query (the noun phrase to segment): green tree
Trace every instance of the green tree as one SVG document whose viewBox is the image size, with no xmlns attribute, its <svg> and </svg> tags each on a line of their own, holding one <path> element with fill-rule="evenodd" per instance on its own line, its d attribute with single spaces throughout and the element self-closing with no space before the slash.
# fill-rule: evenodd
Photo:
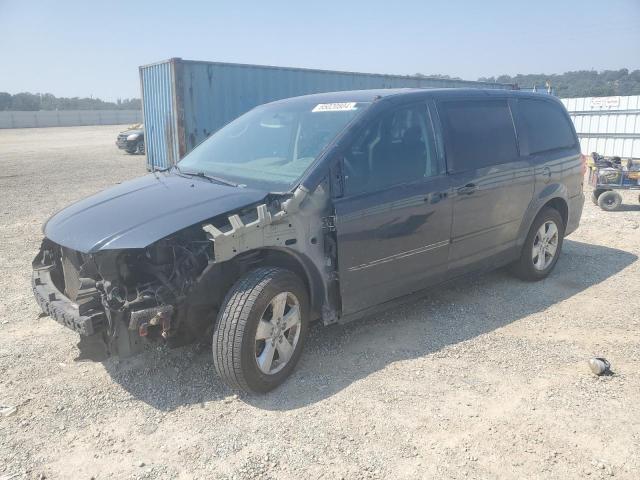
<svg viewBox="0 0 640 480">
<path fill-rule="evenodd" d="M 40 109 L 40 96 L 30 93 L 24 92 L 23 93 L 19 93 L 12 96 L 11 110 L 20 111 L 35 111 Z"/>
<path fill-rule="evenodd" d="M 501 75 L 497 77 L 490 77 L 480 78 L 481 81 L 496 81 L 502 83 L 511 83 L 516 84 L 522 88 L 531 88 L 535 86 L 543 89 L 548 81 L 555 90 L 556 94 L 561 97 L 578 97 L 599 96 L 632 95 L 640 94 L 640 70 L 629 71 L 626 67 L 618 70 L 607 70 L 600 72 L 593 70 L 572 71 L 559 74 L 518 74 L 514 76 L 506 75 Z"/>
<path fill-rule="evenodd" d="M 0 92 L 0 111 L 9 110 L 11 106 L 12 100 L 12 95 L 6 92 Z"/>
</svg>

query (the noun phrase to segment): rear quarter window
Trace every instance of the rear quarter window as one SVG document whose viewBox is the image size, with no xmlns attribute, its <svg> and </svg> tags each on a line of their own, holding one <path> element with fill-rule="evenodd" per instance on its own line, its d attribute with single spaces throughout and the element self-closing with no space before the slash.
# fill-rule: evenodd
<svg viewBox="0 0 640 480">
<path fill-rule="evenodd" d="M 506 99 L 494 100 L 464 100 L 444 102 L 440 104 L 438 108 L 444 128 L 446 154 L 448 170 L 453 173 L 466 171 L 510 162 L 515 160 L 519 155 L 511 112 Z"/>
<path fill-rule="evenodd" d="M 560 106 L 554 104 L 548 101 L 532 99 L 518 99 L 518 110 L 528 138 L 529 150 L 531 154 L 557 149 L 566 148 L 575 146 L 576 141 L 569 121 Z"/>
</svg>

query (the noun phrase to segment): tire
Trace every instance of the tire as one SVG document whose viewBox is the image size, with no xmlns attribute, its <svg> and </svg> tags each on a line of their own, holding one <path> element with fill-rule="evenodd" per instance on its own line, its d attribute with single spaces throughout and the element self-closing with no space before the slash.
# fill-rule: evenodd
<svg viewBox="0 0 640 480">
<path fill-rule="evenodd" d="M 622 203 L 622 197 L 618 192 L 612 191 L 606 191 L 599 196 L 598 200 L 598 204 L 600 208 L 606 211 L 613 211 L 618 210 Z"/>
<path fill-rule="evenodd" d="M 213 357 L 215 369 L 223 381 L 233 388 L 248 392 L 265 393 L 282 384 L 291 373 L 300 358 L 308 330 L 309 302 L 306 288 L 300 279 L 290 271 L 275 267 L 265 267 L 251 271 L 237 281 L 227 294 L 219 313 L 213 335 Z M 288 316 L 298 305 L 299 323 L 287 329 L 286 319 L 293 320 L 295 315 Z M 285 301 L 279 321 L 274 318 L 274 310 Z M 279 360 L 288 355 L 288 360 L 283 363 Z M 258 339 L 262 335 L 266 339 Z"/>
<path fill-rule="evenodd" d="M 142 140 L 140 140 L 137 145 L 136 149 L 136 153 L 142 155 L 146 154 L 145 153 L 145 148 L 144 141 Z"/>
<path fill-rule="evenodd" d="M 555 266 L 560 255 L 563 241 L 565 226 L 562 218 L 558 211 L 550 207 L 542 210 L 536 217 L 529 230 L 519 259 L 511 265 L 511 271 L 519 278 L 526 281 L 538 281 L 547 277 Z M 544 231 L 550 236 L 546 241 L 542 241 L 541 230 L 544 225 L 545 227 Z M 540 246 L 547 247 L 543 252 L 544 257 L 540 258 Z M 554 237 L 550 225 L 551 224 L 555 225 L 556 234 Z M 551 247 L 555 247 L 552 253 L 550 257 Z"/>
<path fill-rule="evenodd" d="M 593 190 L 591 195 L 591 199 L 594 205 L 598 206 L 598 199 L 600 195 L 606 191 L 607 190 L 597 189 L 595 190 Z"/>
</svg>

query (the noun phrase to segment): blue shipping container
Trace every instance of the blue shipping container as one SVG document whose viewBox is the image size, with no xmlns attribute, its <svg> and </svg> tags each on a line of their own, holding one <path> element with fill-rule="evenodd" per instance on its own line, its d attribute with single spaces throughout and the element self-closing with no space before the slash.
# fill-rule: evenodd
<svg viewBox="0 0 640 480">
<path fill-rule="evenodd" d="M 258 105 L 285 98 L 315 93 L 348 90 L 407 87 L 420 88 L 458 88 L 462 87 L 502 89 L 513 89 L 514 85 L 437 78 L 358 73 L 225 63 L 192 61 L 175 58 L 169 60 L 140 67 L 140 73 L 147 159 L 149 168 L 165 168 L 174 164 L 208 136 L 235 118 Z"/>
</svg>

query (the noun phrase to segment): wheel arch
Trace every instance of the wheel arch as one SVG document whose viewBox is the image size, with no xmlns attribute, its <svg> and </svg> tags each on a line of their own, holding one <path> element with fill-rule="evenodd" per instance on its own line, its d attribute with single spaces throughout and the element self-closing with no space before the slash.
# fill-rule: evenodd
<svg viewBox="0 0 640 480">
<path fill-rule="evenodd" d="M 210 264 L 201 275 L 194 289 L 189 295 L 190 303 L 220 307 L 228 291 L 238 279 L 251 270 L 262 267 L 279 267 L 291 271 L 299 277 L 307 289 L 309 296 L 311 311 L 314 316 L 320 313 L 326 294 L 325 282 L 319 270 L 308 256 L 291 249 L 280 247 L 262 247 L 244 252 L 228 261 Z"/>
<path fill-rule="evenodd" d="M 530 228 L 538 214 L 545 208 L 549 207 L 553 208 L 560 213 L 561 218 L 563 219 L 564 227 L 566 228 L 569 217 L 569 209 L 567 200 L 562 189 L 556 189 L 553 193 L 541 198 L 539 197 L 537 202 L 532 202 L 524 217 L 520 227 L 518 238 L 518 246 L 521 247 L 524 243 Z"/>
<path fill-rule="evenodd" d="M 559 197 L 556 197 L 549 200 L 540 208 L 538 212 L 542 211 L 545 208 L 550 207 L 554 209 L 559 212 L 563 220 L 564 226 L 566 227 L 568 220 L 568 205 L 567 201 L 563 198 Z"/>
<path fill-rule="evenodd" d="M 249 255 L 256 256 L 260 259 L 255 265 L 256 267 L 267 266 L 280 267 L 291 271 L 297 275 L 304 283 L 309 294 L 310 304 L 312 311 L 319 313 L 325 296 L 325 283 L 319 270 L 310 258 L 302 253 L 292 249 L 280 247 L 263 247 L 258 249 L 245 252 Z"/>
</svg>

